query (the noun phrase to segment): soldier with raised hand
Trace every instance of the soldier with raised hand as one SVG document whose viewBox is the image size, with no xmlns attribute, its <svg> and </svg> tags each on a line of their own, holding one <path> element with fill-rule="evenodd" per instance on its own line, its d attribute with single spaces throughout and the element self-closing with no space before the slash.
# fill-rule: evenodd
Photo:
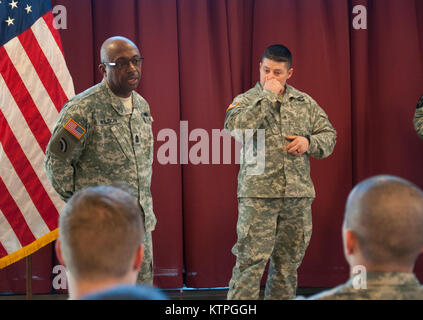
<svg viewBox="0 0 423 320">
<path fill-rule="evenodd" d="M 265 153 L 259 158 L 264 159 L 264 167 L 262 172 L 252 174 L 252 169 L 256 164 L 251 161 L 242 161 L 238 177 L 238 206 L 237 241 L 232 251 L 237 257 L 229 287 L 228 299 L 258 299 L 261 279 L 266 265 L 270 257 L 269 273 L 265 291 L 265 299 L 291 299 L 295 297 L 297 284 L 297 270 L 301 263 L 310 240 L 312 228 L 311 206 L 316 194 L 310 176 L 309 157 L 324 158 L 332 154 L 336 141 L 336 132 L 322 108 L 308 95 L 294 88 L 286 83 L 293 73 L 291 52 L 284 45 L 272 45 L 265 50 L 259 67 L 260 81 L 251 89 L 236 97 L 226 112 L 225 127 L 238 140 L 248 130 L 265 130 L 264 147 L 261 151 L 257 139 L 255 153 Z"/>
<path fill-rule="evenodd" d="M 423 248 L 423 192 L 419 187 L 404 179 L 395 176 L 379 175 L 365 180 L 356 185 L 350 193 L 346 205 L 343 229 L 343 240 L 345 257 L 350 266 L 351 278 L 344 284 L 310 297 L 308 299 L 325 300 L 355 300 L 359 299 L 374 300 L 423 300 L 423 288 L 413 272 L 415 263 Z"/>
<path fill-rule="evenodd" d="M 422 95 L 419 100 L 417 104 L 415 113 L 414 118 L 414 127 L 419 137 L 423 138 L 423 95 Z"/>
<path fill-rule="evenodd" d="M 142 57 L 138 48 L 131 40 L 123 37 L 113 37 L 106 40 L 101 47 L 101 62 L 99 69 L 103 76 L 102 82 L 75 96 L 66 103 L 60 113 L 46 151 L 45 164 L 47 175 L 52 185 L 61 198 L 66 201 L 77 191 L 85 187 L 99 185 L 107 185 L 120 180 L 129 186 L 131 194 L 137 199 L 140 206 L 145 230 L 144 257 L 138 281 L 151 285 L 153 281 L 153 258 L 151 233 L 154 229 L 156 223 L 150 189 L 152 172 L 153 150 L 152 118 L 147 101 L 134 90 L 138 87 L 141 76 Z"/>
</svg>

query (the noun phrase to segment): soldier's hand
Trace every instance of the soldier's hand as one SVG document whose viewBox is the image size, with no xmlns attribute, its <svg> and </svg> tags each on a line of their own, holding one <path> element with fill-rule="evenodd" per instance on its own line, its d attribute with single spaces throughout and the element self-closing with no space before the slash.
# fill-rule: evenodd
<svg viewBox="0 0 423 320">
<path fill-rule="evenodd" d="M 283 92 L 284 88 L 279 81 L 275 79 L 271 79 L 269 80 L 266 78 L 263 88 L 271 91 L 277 95 L 281 94 Z"/>
<path fill-rule="evenodd" d="M 292 140 L 284 149 L 289 153 L 297 156 L 301 155 L 307 151 L 309 147 L 309 142 L 307 138 L 306 137 L 298 136 L 286 136 L 285 138 L 288 140 Z"/>
</svg>

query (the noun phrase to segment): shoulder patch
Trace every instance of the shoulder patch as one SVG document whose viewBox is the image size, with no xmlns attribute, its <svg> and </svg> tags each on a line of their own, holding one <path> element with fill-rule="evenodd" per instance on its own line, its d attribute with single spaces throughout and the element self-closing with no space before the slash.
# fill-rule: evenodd
<svg viewBox="0 0 423 320">
<path fill-rule="evenodd" d="M 239 104 L 239 102 L 235 102 L 237 103 L 231 103 L 233 104 L 229 105 L 226 111 L 228 111 L 238 106 Z"/>
<path fill-rule="evenodd" d="M 76 123 L 71 117 L 65 125 L 64 128 L 68 131 L 79 140 L 85 133 L 86 131 L 84 128 L 77 123 Z"/>
<path fill-rule="evenodd" d="M 61 128 L 55 135 L 50 142 L 47 148 L 47 150 L 58 157 L 63 160 L 67 160 L 71 156 L 72 152 L 75 148 L 79 141 L 75 139 L 74 135 L 70 133 L 67 129 Z"/>
</svg>

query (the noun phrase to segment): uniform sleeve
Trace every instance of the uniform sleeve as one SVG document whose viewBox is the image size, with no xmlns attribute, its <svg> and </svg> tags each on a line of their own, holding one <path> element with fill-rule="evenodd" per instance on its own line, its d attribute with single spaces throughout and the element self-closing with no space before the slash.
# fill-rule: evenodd
<svg viewBox="0 0 423 320">
<path fill-rule="evenodd" d="M 417 104 L 415 113 L 414 118 L 414 127 L 416 131 L 420 138 L 423 138 L 423 94 L 420 98 L 418 103 Z"/>
<path fill-rule="evenodd" d="M 81 113 L 80 109 L 77 105 L 69 106 L 65 105 L 60 114 L 55 126 L 47 148 L 44 163 L 47 177 L 55 190 L 64 201 L 67 201 L 73 194 L 75 190 L 74 183 L 74 169 L 82 153 L 89 134 L 89 124 L 85 115 Z M 73 127 L 75 131 L 71 131 Z"/>
<path fill-rule="evenodd" d="M 238 140 L 236 130 L 255 129 L 259 129 L 262 125 L 266 116 L 270 114 L 273 106 L 277 99 L 277 95 L 268 90 L 263 90 L 257 95 L 247 93 L 237 96 L 227 110 L 224 127 Z"/>
<path fill-rule="evenodd" d="M 320 159 L 327 157 L 333 152 L 334 147 L 336 143 L 336 131 L 333 127 L 329 120 L 327 115 L 321 107 L 313 100 L 311 106 L 312 106 L 311 110 L 312 132 L 309 138 L 310 142 L 309 150 L 307 152 L 309 155 L 315 158 Z"/>
</svg>

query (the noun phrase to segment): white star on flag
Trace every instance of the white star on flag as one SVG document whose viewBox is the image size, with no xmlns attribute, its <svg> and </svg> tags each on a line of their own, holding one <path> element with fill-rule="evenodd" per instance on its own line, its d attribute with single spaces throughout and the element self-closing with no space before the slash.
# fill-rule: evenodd
<svg viewBox="0 0 423 320">
<path fill-rule="evenodd" d="M 28 15 L 31 11 L 32 12 L 31 8 L 32 7 L 27 4 L 26 8 L 24 10 L 28 11 L 27 12 Z"/>
<path fill-rule="evenodd" d="M 10 15 L 7 20 L 4 21 L 8 24 L 8 26 L 15 24 L 14 23 L 14 19 L 15 21 L 14 17 L 12 20 L 10 17 Z"/>
<path fill-rule="evenodd" d="M 18 5 L 18 2 L 13 0 L 11 0 L 13 1 L 8 4 L 11 6 L 11 9 L 16 8 L 18 8 L 17 3 Z"/>
</svg>

